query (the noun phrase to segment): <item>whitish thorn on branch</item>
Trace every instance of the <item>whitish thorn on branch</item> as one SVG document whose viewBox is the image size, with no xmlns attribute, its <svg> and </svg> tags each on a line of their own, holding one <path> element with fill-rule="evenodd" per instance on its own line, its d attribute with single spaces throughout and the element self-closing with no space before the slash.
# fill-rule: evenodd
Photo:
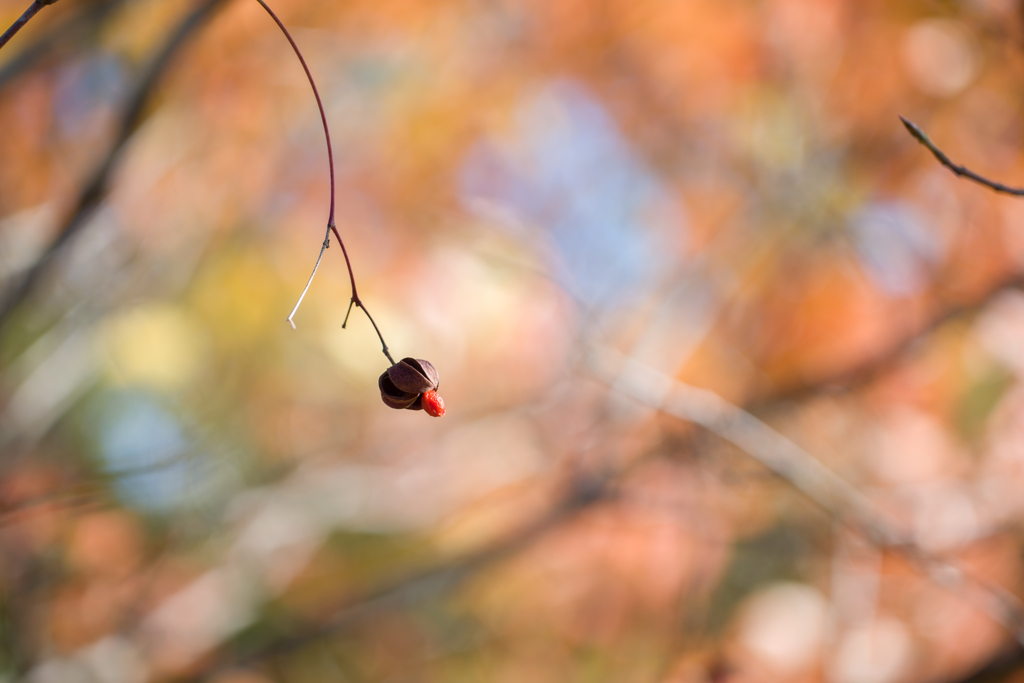
<svg viewBox="0 0 1024 683">
<path fill-rule="evenodd" d="M 916 140 L 930 151 L 940 163 L 959 177 L 964 177 L 997 192 L 1018 196 L 1024 196 L 1024 188 L 1014 188 L 995 181 L 990 180 L 960 165 L 955 164 L 942 150 L 935 145 L 919 126 L 902 116 L 899 117 L 908 131 Z"/>
</svg>

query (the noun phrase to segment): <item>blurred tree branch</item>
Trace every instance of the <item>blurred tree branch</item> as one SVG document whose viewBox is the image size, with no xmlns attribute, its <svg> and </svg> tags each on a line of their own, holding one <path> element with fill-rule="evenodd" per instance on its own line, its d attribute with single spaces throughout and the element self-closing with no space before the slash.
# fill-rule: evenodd
<svg viewBox="0 0 1024 683">
<path fill-rule="evenodd" d="M 972 578 L 956 567 L 927 553 L 916 544 L 912 536 L 900 530 L 868 497 L 805 450 L 742 408 L 729 403 L 713 392 L 687 385 L 608 350 L 601 350 L 593 354 L 591 365 L 596 375 L 618 391 L 649 407 L 703 427 L 734 445 L 787 482 L 830 515 L 854 528 L 877 547 L 893 550 L 914 561 L 936 583 L 956 591 L 986 612 L 1024 644 L 1024 607 L 1018 599 L 1003 588 Z"/>
<path fill-rule="evenodd" d="M 15 56 L 0 67 L 0 90 L 20 74 L 29 69 L 48 53 L 57 48 L 64 48 L 79 43 L 83 37 L 93 32 L 99 26 L 118 8 L 124 4 L 125 0 L 103 0 L 98 3 L 91 4 L 85 9 L 76 9 L 61 20 L 50 25 L 42 31 L 26 46 L 20 49 Z"/>
<path fill-rule="evenodd" d="M 596 363 L 600 374 L 617 390 L 676 417 L 695 422 L 740 447 L 831 514 L 850 521 L 878 545 L 907 555 L 937 581 L 957 591 L 970 592 L 974 601 L 983 606 L 1020 638 L 1024 628 L 1020 606 L 997 587 L 979 584 L 957 572 L 955 567 L 925 555 L 883 515 L 863 494 L 803 450 L 749 413 L 759 406 L 806 399 L 838 385 L 859 387 L 880 375 L 923 338 L 951 320 L 973 313 L 1006 288 L 1022 286 L 1022 276 L 1015 274 L 996 283 L 972 301 L 946 308 L 880 353 L 860 361 L 844 372 L 776 389 L 745 408 L 728 404 L 715 394 L 672 382 L 670 378 L 622 359 L 603 359 Z M 612 482 L 626 473 L 623 468 L 596 478 L 575 480 L 549 511 L 507 538 L 500 538 L 481 550 L 370 591 L 335 608 L 328 619 L 306 625 L 234 656 L 225 647 L 214 655 L 212 663 L 199 674 L 204 676 L 218 669 L 285 654 L 388 609 L 394 609 L 455 588 L 476 573 L 512 555 L 580 511 L 610 498 Z M 113 149 L 82 195 L 61 233 L 32 268 L 10 302 L 0 307 L 0 327 L 14 308 L 24 301 L 47 265 L 75 232 L 82 229 L 108 189 L 109 174 L 132 131 L 137 128 L 146 97 L 170 56 L 173 38 L 138 86 Z M 909 132 L 953 172 L 998 191 L 1016 195 L 1024 192 L 986 179 L 949 160 L 916 125 L 904 120 Z M 1019 666 L 1024 651 L 1016 647 L 962 681 L 987 680 L 996 664 Z M 212 8 L 218 0 L 209 0 L 197 12 Z"/>
<path fill-rule="evenodd" d="M 940 682 L 943 683 L 991 683 L 1006 680 L 1024 665 L 1024 648 L 1019 643 L 1009 648 L 999 651 L 991 658 L 959 678 Z"/>
<path fill-rule="evenodd" d="M 772 388 L 745 406 L 750 412 L 758 413 L 770 407 L 781 403 L 800 402 L 816 396 L 841 389 L 850 390 L 865 386 L 889 370 L 919 342 L 950 322 L 975 315 L 1001 293 L 1008 290 L 1024 288 L 1024 274 L 1014 272 L 997 280 L 970 301 L 952 304 L 940 310 L 910 333 L 896 340 L 879 352 L 859 361 L 852 366 L 834 373 L 797 381 Z"/>
<path fill-rule="evenodd" d="M 436 567 L 417 572 L 351 599 L 333 609 L 331 616 L 317 623 L 294 629 L 287 636 L 269 640 L 245 652 L 236 654 L 225 651 L 204 663 L 200 670 L 193 672 L 190 680 L 198 681 L 223 670 L 246 665 L 289 653 L 318 640 L 352 626 L 385 610 L 395 609 L 454 589 L 479 572 L 516 553 L 594 504 L 607 500 L 615 494 L 611 483 L 622 471 L 599 478 L 582 475 L 571 481 L 562 497 L 548 512 L 519 530 L 479 550 Z"/>
<path fill-rule="evenodd" d="M 203 25 L 222 4 L 225 0 L 204 0 L 182 20 L 143 73 L 130 96 L 119 126 L 118 133 L 107 154 L 81 192 L 55 238 L 32 265 L 21 276 L 16 276 L 0 304 L 0 330 L 8 323 L 13 312 L 30 294 L 55 258 L 88 223 L 93 213 L 107 193 L 111 174 L 127 142 L 143 120 L 144 108 L 157 83 L 170 64 L 172 59 L 196 29 Z"/>
<path fill-rule="evenodd" d="M 1024 608 L 1017 598 L 1003 588 L 975 578 L 946 561 L 933 557 L 921 549 L 910 535 L 902 531 L 861 492 L 806 451 L 744 409 L 729 403 L 715 393 L 677 382 L 659 372 L 607 350 L 597 350 L 589 358 L 592 372 L 617 392 L 661 412 L 701 426 L 734 445 L 800 492 L 831 516 L 857 530 L 880 549 L 895 551 L 915 563 L 931 580 L 965 598 L 1011 632 L 1018 642 L 1024 642 Z M 453 590 L 474 574 L 514 554 L 581 511 L 612 497 L 615 483 L 636 465 L 636 461 L 619 469 L 603 473 L 600 478 L 579 478 L 568 487 L 564 496 L 547 513 L 518 532 L 467 556 L 410 576 L 347 601 L 331 610 L 333 616 L 278 638 L 273 638 L 239 655 L 222 654 L 214 657 L 193 675 L 197 681 L 225 668 L 248 665 L 267 658 L 283 655 L 387 610 Z"/>
</svg>

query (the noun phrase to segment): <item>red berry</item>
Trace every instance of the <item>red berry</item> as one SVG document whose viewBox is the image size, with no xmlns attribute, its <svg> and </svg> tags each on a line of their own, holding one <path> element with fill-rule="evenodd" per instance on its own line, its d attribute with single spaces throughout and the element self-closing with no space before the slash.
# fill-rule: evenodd
<svg viewBox="0 0 1024 683">
<path fill-rule="evenodd" d="M 422 406 L 426 413 L 434 417 L 442 417 L 445 413 L 445 407 L 443 399 L 433 389 L 424 393 L 422 397 Z"/>
</svg>

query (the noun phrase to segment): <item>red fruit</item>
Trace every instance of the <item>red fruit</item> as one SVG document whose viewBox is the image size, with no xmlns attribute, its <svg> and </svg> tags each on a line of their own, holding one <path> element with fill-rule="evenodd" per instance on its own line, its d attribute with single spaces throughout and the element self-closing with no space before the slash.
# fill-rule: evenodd
<svg viewBox="0 0 1024 683">
<path fill-rule="evenodd" d="M 426 413 L 434 417 L 442 417 L 445 413 L 445 407 L 443 399 L 433 390 L 425 392 L 422 396 L 422 406 Z"/>
</svg>

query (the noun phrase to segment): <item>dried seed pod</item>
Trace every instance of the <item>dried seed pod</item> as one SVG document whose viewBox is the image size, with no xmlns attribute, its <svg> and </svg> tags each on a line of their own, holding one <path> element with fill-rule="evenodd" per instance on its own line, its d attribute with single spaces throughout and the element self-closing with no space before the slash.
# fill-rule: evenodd
<svg viewBox="0 0 1024 683">
<path fill-rule="evenodd" d="M 433 365 L 427 361 L 421 359 L 405 358 L 398 363 L 390 367 L 386 373 L 396 388 L 407 393 L 420 393 L 436 389 L 438 385 L 439 376 Z"/>
<path fill-rule="evenodd" d="M 423 410 L 422 398 L 425 392 L 435 392 L 438 386 L 439 376 L 437 371 L 431 363 L 421 359 L 405 358 L 393 365 L 380 376 L 378 384 L 383 402 L 388 406 L 395 409 Z"/>
</svg>

